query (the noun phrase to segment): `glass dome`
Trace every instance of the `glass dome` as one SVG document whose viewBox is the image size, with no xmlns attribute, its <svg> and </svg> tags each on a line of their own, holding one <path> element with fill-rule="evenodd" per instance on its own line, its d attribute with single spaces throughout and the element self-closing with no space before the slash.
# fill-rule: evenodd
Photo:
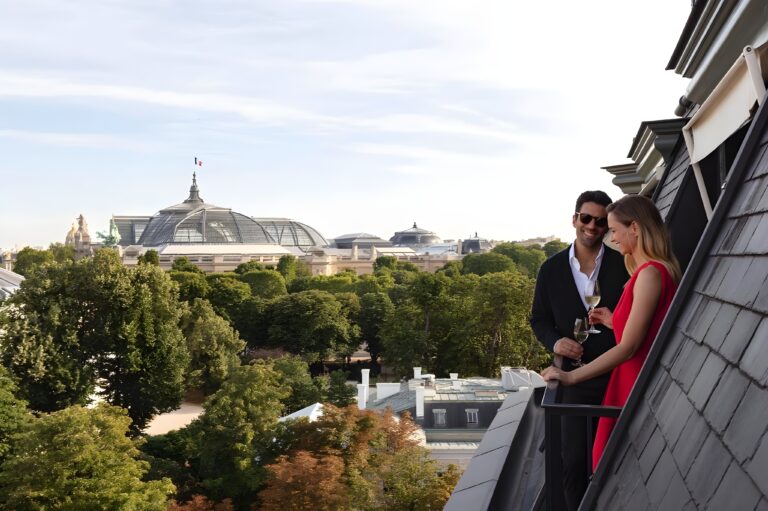
<svg viewBox="0 0 768 511">
<path fill-rule="evenodd" d="M 194 173 L 189 196 L 184 202 L 164 209 L 151 217 L 141 233 L 138 244 L 145 246 L 158 246 L 168 244 L 275 244 L 300 247 L 327 246 L 327 241 L 314 229 L 304 224 L 287 219 L 256 219 L 231 210 L 210 204 L 206 204 L 200 196 Z"/>
<path fill-rule="evenodd" d="M 394 246 L 399 246 L 420 247 L 432 245 L 441 243 L 443 241 L 434 232 L 419 228 L 414 221 L 413 227 L 402 231 L 396 232 L 394 236 L 390 240 Z"/>
</svg>

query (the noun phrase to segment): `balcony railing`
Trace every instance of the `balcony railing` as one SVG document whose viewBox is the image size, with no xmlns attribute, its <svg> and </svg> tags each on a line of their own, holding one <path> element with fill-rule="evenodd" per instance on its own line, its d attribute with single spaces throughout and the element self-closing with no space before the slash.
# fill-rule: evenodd
<svg viewBox="0 0 768 511">
<path fill-rule="evenodd" d="M 559 381 L 549 381 L 542 397 L 542 405 L 545 415 L 545 465 L 544 508 L 548 511 L 558 511 L 566 508 L 564 496 L 562 492 L 563 468 L 561 454 L 562 450 L 561 439 L 561 416 L 569 416 L 584 417 L 587 425 L 587 460 L 592 460 L 591 449 L 594 436 L 592 429 L 592 418 L 597 417 L 618 417 L 622 409 L 618 407 L 580 404 L 561 404 Z M 554 365 L 562 368 L 562 356 L 555 355 Z M 587 462 L 588 477 L 592 477 L 591 462 Z"/>
</svg>

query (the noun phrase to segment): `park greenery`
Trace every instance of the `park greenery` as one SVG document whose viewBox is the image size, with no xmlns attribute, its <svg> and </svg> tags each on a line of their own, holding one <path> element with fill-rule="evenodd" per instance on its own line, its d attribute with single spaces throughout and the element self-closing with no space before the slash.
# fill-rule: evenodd
<svg viewBox="0 0 768 511">
<path fill-rule="evenodd" d="M 470 254 L 434 273 L 420 272 L 413 264 L 384 256 L 376 260 L 373 274 L 359 276 L 348 270 L 332 276 L 314 276 L 293 256 L 284 256 L 275 267 L 249 261 L 230 272 L 206 274 L 184 258 L 176 259 L 168 272 L 161 269 L 156 251 L 148 251 L 134 268 L 123 266 L 114 249 L 104 249 L 76 262 L 72 251 L 57 243 L 46 250 L 22 249 L 14 269 L 26 277 L 19 291 L 0 305 L 0 509 L 167 509 L 171 510 L 324 509 L 439 509 L 449 496 L 459 473 L 437 467 L 413 438 L 415 426 L 409 418 L 356 410 L 354 388 L 345 381 L 360 368 L 349 360 L 362 345 L 370 354 L 373 377 L 386 365 L 396 379 L 408 375 L 414 365 L 443 378 L 450 372 L 496 377 L 502 364 L 540 369 L 550 359 L 533 336 L 528 321 L 536 274 L 543 260 L 565 246 L 556 241 L 539 248 L 503 243 L 487 254 Z M 178 408 L 185 393 L 204 396 L 203 414 L 188 426 L 165 435 L 148 436 L 141 433 L 154 416 Z M 317 402 L 325 403 L 324 416 L 310 426 L 305 420 L 278 422 L 278 418 Z"/>
</svg>

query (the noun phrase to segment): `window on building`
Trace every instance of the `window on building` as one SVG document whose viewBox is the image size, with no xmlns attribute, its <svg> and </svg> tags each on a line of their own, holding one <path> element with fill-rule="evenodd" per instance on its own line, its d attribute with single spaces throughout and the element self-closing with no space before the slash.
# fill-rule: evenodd
<svg viewBox="0 0 768 511">
<path fill-rule="evenodd" d="M 433 409 L 434 426 L 446 426 L 446 409 Z"/>
<path fill-rule="evenodd" d="M 478 409 L 466 409 L 467 425 L 469 426 L 474 425 L 478 425 L 479 423 L 479 418 Z"/>
</svg>

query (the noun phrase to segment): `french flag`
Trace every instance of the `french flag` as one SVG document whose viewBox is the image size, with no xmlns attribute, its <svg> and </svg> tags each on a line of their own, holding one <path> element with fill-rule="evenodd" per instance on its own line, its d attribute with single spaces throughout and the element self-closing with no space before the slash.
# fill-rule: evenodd
<svg viewBox="0 0 768 511">
<path fill-rule="evenodd" d="M 203 162 L 196 157 L 194 159 L 196 167 L 197 166 L 202 167 Z"/>
</svg>

